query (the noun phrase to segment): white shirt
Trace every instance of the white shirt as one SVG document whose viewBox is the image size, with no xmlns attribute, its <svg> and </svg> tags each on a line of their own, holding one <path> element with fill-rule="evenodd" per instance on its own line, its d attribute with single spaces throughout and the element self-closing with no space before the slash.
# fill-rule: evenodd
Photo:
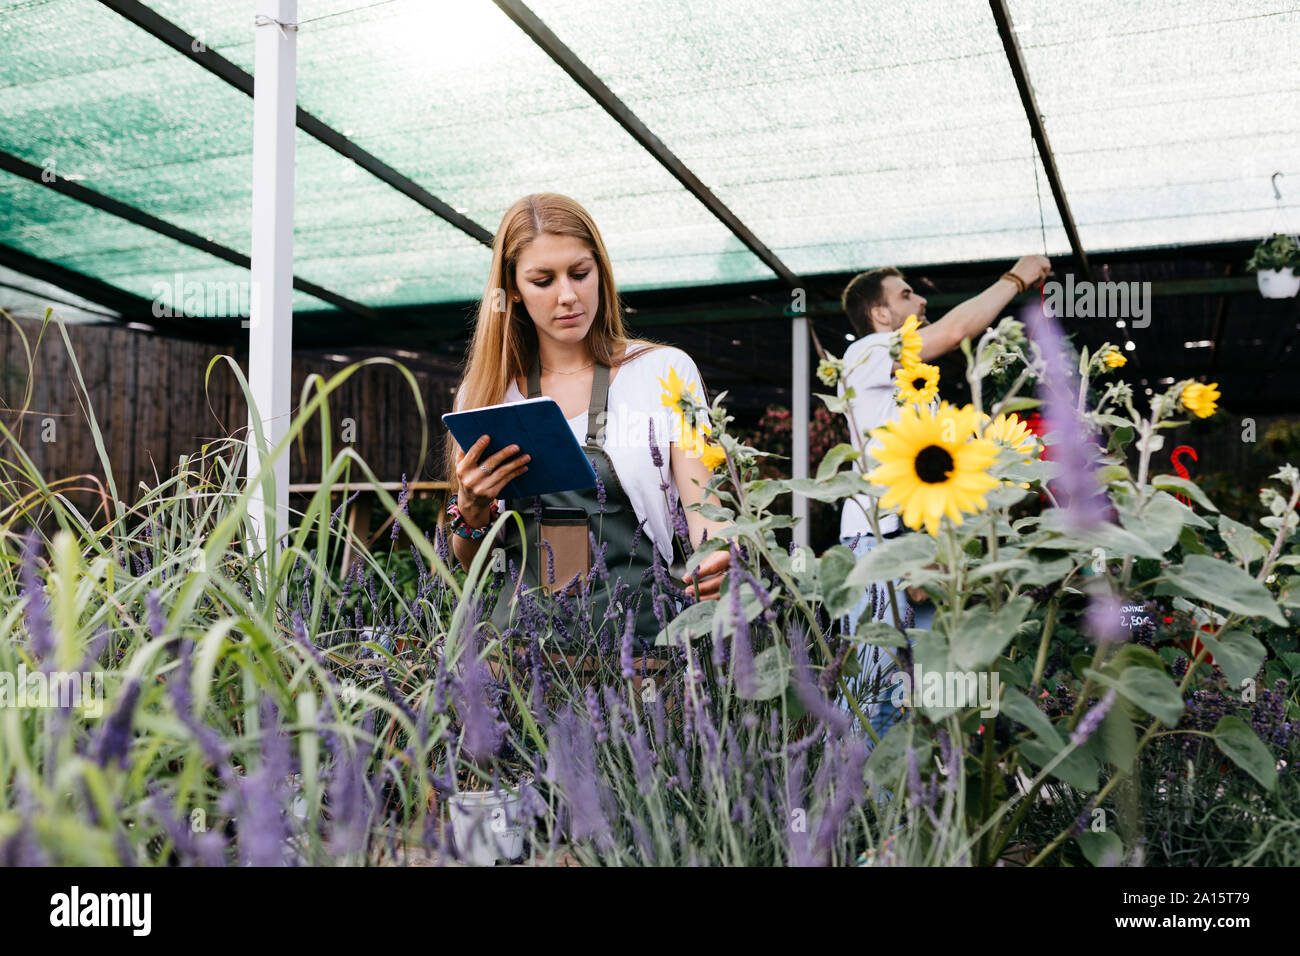
<svg viewBox="0 0 1300 956">
<path fill-rule="evenodd" d="M 854 448 L 863 452 L 862 436 L 889 422 L 899 420 L 902 408 L 895 403 L 896 388 L 893 379 L 893 360 L 888 352 L 892 332 L 871 333 L 853 342 L 842 356 L 846 371 L 837 389 L 839 395 L 844 395 L 847 386 L 854 390 L 855 396 L 850 402 L 852 421 L 858 433 L 850 435 Z M 875 500 L 869 495 L 861 494 L 845 500 L 842 507 L 840 530 L 841 538 L 872 533 L 863 509 L 870 509 Z M 883 535 L 899 528 L 897 513 L 881 511 L 880 529 Z M 881 445 L 875 440 L 868 442 L 867 453 Z"/>
<path fill-rule="evenodd" d="M 668 442 L 680 443 L 681 437 L 676 415 L 660 403 L 664 389 L 659 379 L 667 381 L 671 367 L 686 384 L 693 384 L 701 402 L 708 401 L 697 366 L 685 351 L 666 346 L 643 350 L 619 369 L 612 371 L 603 446 L 638 519 L 645 521 L 645 532 L 668 564 L 672 559 L 672 512 L 679 498 L 671 470 Z M 585 443 L 588 424 L 588 411 L 567 420 L 580 445 Z M 526 399 L 512 380 L 505 394 L 506 403 Z M 654 427 L 654 440 L 662 465 L 655 467 L 650 444 L 650 424 Z"/>
</svg>

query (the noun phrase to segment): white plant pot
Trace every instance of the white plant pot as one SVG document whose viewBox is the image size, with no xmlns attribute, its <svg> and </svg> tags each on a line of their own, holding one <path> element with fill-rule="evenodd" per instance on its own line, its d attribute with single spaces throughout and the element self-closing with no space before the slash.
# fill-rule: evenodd
<svg viewBox="0 0 1300 956">
<path fill-rule="evenodd" d="M 1257 274 L 1257 280 L 1259 291 L 1264 298 L 1273 299 L 1278 299 L 1295 297 L 1300 290 L 1300 277 L 1292 266 L 1282 270 L 1260 270 Z"/>
<path fill-rule="evenodd" d="M 491 866 L 498 859 L 509 861 L 518 860 L 522 855 L 524 828 L 520 820 L 520 800 L 518 795 L 504 790 L 479 791 L 452 794 L 449 799 L 450 815 L 455 844 L 462 858 L 473 865 Z"/>
</svg>

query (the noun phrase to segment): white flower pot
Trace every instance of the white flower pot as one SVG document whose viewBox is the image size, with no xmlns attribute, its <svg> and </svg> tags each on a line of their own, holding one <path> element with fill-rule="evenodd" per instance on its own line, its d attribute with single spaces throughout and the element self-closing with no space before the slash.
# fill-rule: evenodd
<svg viewBox="0 0 1300 956">
<path fill-rule="evenodd" d="M 1278 299 L 1295 297 L 1300 290 L 1300 277 L 1292 266 L 1282 270 L 1260 270 L 1257 274 L 1258 289 L 1264 298 Z"/>
<path fill-rule="evenodd" d="M 504 790 L 479 791 L 452 794 L 449 799 L 450 815 L 454 841 L 462 859 L 474 865 L 491 866 L 498 859 L 509 861 L 518 860 L 522 854 L 524 828 L 520 820 L 521 801 L 518 795 Z"/>
</svg>

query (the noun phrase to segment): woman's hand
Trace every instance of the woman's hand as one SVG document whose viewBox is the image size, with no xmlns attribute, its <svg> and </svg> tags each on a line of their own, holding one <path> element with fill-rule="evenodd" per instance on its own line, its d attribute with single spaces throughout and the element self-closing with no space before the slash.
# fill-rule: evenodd
<svg viewBox="0 0 1300 956">
<path fill-rule="evenodd" d="M 481 527 L 486 525 L 492 502 L 499 498 L 502 490 L 510 481 L 527 471 L 530 454 L 516 455 L 520 450 L 518 445 L 507 446 L 491 456 L 485 461 L 480 461 L 480 457 L 489 444 L 491 438 L 485 434 L 465 452 L 457 455 L 456 474 L 459 487 L 458 504 L 461 514 L 471 527 Z"/>
<path fill-rule="evenodd" d="M 683 581 L 688 582 L 687 593 L 701 601 L 719 599 L 722 582 L 729 568 L 730 554 L 729 550 L 721 550 L 712 553 L 702 560 L 696 570 L 685 575 Z"/>
</svg>

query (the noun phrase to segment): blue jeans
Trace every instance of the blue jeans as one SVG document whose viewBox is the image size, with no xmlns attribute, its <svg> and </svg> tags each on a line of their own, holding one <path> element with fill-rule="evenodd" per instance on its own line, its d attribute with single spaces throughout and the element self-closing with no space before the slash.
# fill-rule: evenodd
<svg viewBox="0 0 1300 956">
<path fill-rule="evenodd" d="M 859 703 L 874 732 L 880 738 L 901 716 L 891 697 L 895 685 L 891 679 L 897 668 L 896 649 L 863 644 L 858 646 L 859 673 L 854 677 L 844 679 L 849 691 Z M 873 620 L 894 624 L 886 585 L 882 582 L 865 592 L 857 604 L 844 620 L 844 633 L 851 633 L 874 596 Z M 934 607 L 932 602 L 912 605 L 901 580 L 894 580 L 894 585 L 899 617 L 905 627 L 928 630 L 933 627 Z M 870 534 L 841 538 L 841 544 L 852 549 L 858 558 L 875 548 L 876 539 Z M 841 698 L 839 705 L 850 710 L 847 700 Z"/>
</svg>

